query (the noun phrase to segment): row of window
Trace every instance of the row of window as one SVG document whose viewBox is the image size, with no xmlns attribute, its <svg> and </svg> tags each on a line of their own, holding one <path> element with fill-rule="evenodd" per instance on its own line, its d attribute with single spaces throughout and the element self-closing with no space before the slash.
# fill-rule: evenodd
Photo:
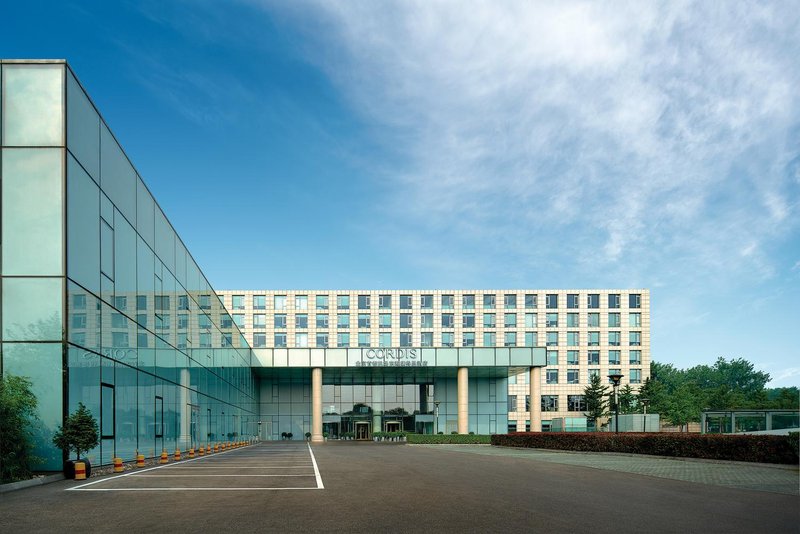
<svg viewBox="0 0 800 534">
<path fill-rule="evenodd" d="M 484 309 L 493 309 L 497 307 L 497 294 L 465 294 L 461 296 L 463 309 L 476 309 L 476 297 L 479 297 Z M 399 309 L 412 309 L 417 297 L 420 309 L 434 309 L 434 294 L 413 295 L 399 295 Z M 309 295 L 296 295 L 294 299 L 294 310 L 309 310 Z M 329 295 L 316 295 L 314 298 L 315 310 L 326 310 L 330 308 Z M 601 303 L 601 294 L 586 294 L 586 308 L 599 310 Z M 518 294 L 504 294 L 502 297 L 503 307 L 507 309 L 517 309 Z M 440 295 L 440 308 L 445 309 L 454 309 L 456 296 L 452 294 Z M 273 295 L 273 306 L 275 310 L 286 310 L 288 304 L 287 295 Z M 614 309 L 621 308 L 622 294 L 607 294 L 607 308 Z M 357 295 L 357 309 L 372 309 L 372 295 Z M 555 309 L 559 308 L 559 294 L 545 294 L 545 309 Z M 231 295 L 231 305 L 233 310 L 245 310 L 245 295 Z M 525 308 L 538 308 L 538 294 L 525 294 L 522 300 Z M 579 309 L 580 294 L 566 294 L 566 309 Z M 253 295 L 253 310 L 266 310 L 267 295 Z M 392 294 L 378 295 L 378 309 L 388 309 L 392 308 Z M 350 309 L 350 295 L 336 295 L 336 309 Z M 641 294 L 628 294 L 628 307 L 634 309 L 641 308 Z"/>
<path fill-rule="evenodd" d="M 276 312 L 273 316 L 273 326 L 277 329 L 287 328 L 289 318 L 294 316 L 295 328 L 308 328 L 310 315 L 301 313 L 290 315 Z M 245 314 L 233 313 L 230 317 L 226 314 L 221 315 L 221 323 L 230 325 L 231 320 L 240 328 L 244 328 Z M 452 313 L 441 313 L 440 324 L 442 328 L 453 328 L 456 323 L 456 315 Z M 462 313 L 460 322 L 463 328 L 471 328 L 476 326 L 476 313 Z M 504 313 L 503 318 L 504 328 L 514 328 L 518 326 L 518 313 Z M 607 323 L 608 328 L 622 327 L 621 313 L 607 313 Z M 419 315 L 421 328 L 434 328 L 434 313 L 423 313 Z M 337 328 L 346 329 L 351 327 L 351 314 L 336 314 Z M 372 316 L 368 313 L 360 313 L 357 317 L 357 328 L 371 328 Z M 538 324 L 538 313 L 524 313 L 524 328 L 536 328 Z M 497 324 L 496 313 L 483 313 L 482 322 L 484 328 L 495 328 Z M 392 313 L 381 313 L 378 317 L 378 328 L 392 328 Z M 629 312 L 627 327 L 639 328 L 642 324 L 640 312 Z M 253 329 L 266 328 L 267 314 L 253 314 Z M 399 313 L 399 328 L 411 328 L 413 316 L 411 313 Z M 329 314 L 316 314 L 315 320 L 316 328 L 329 328 Z M 547 313 L 545 324 L 546 328 L 557 328 L 559 324 L 558 313 Z M 579 328 L 579 313 L 567 313 L 566 327 Z M 600 313 L 588 313 L 587 320 L 587 327 L 600 327 Z"/>
<path fill-rule="evenodd" d="M 579 384 L 579 369 L 566 369 L 566 382 L 559 382 L 559 369 L 546 369 L 545 374 L 545 384 L 557 384 L 561 383 L 572 384 Z M 630 384 L 641 384 L 642 378 L 641 369 L 629 369 L 628 380 Z M 594 376 L 600 376 L 600 369 L 590 369 L 588 371 L 587 383 Z M 622 374 L 620 368 L 609 368 L 608 374 Z"/>
<path fill-rule="evenodd" d="M 583 412 L 587 410 L 585 395 L 567 395 L 567 411 L 572 412 Z M 542 412 L 559 412 L 559 395 L 541 395 L 540 407 Z M 511 413 L 523 411 L 529 412 L 531 403 L 530 399 L 530 395 L 524 395 L 524 410 L 520 410 L 517 395 L 508 395 L 507 400 L 507 411 Z M 641 383 L 639 382 L 633 382 L 633 371 L 639 370 L 631 370 L 631 383 Z"/>
</svg>

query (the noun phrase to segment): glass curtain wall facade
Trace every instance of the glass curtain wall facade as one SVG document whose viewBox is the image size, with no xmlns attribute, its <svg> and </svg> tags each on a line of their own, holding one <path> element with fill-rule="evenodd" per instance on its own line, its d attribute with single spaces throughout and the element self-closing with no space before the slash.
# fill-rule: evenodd
<svg viewBox="0 0 800 534">
<path fill-rule="evenodd" d="M 251 349 L 209 284 L 66 63 L 62 62 L 2 62 L 2 177 L 2 349 L 0 367 L 2 373 L 31 377 L 40 406 L 36 433 L 37 455 L 45 459 L 39 470 L 60 470 L 63 455 L 49 443 L 58 424 L 82 401 L 99 421 L 101 444 L 86 456 L 95 464 L 109 464 L 115 455 L 130 460 L 137 451 L 151 457 L 162 451 L 257 433 L 258 405 Z"/>
</svg>

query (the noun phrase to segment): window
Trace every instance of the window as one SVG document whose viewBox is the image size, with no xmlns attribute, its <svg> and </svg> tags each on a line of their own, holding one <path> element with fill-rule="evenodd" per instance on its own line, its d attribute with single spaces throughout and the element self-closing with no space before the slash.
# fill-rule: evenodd
<svg viewBox="0 0 800 534">
<path fill-rule="evenodd" d="M 295 317 L 295 324 L 296 328 L 301 329 L 308 329 L 308 314 L 297 314 Z"/>
<path fill-rule="evenodd" d="M 633 384 L 639 384 L 642 382 L 641 373 L 641 369 L 630 369 L 630 383 Z"/>
<path fill-rule="evenodd" d="M 421 327 L 424 328 L 433 328 L 433 314 L 431 313 L 424 313 L 422 314 L 421 315 Z"/>
<path fill-rule="evenodd" d="M 462 337 L 462 347 L 475 347 L 475 332 L 463 332 Z"/>
<path fill-rule="evenodd" d="M 553 412 L 558 411 L 558 395 L 541 395 L 541 411 L 546 412 Z"/>
<path fill-rule="evenodd" d="M 308 295 L 295 295 L 295 310 L 308 310 Z"/>
<path fill-rule="evenodd" d="M 441 317 L 441 326 L 444 328 L 454 328 L 454 313 L 443 313 Z"/>
<path fill-rule="evenodd" d="M 315 298 L 315 306 L 317 310 L 325 310 L 329 309 L 329 297 L 326 295 L 317 295 Z"/>
<path fill-rule="evenodd" d="M 295 333 L 295 347 L 304 348 L 308 347 L 308 333 Z"/>
<path fill-rule="evenodd" d="M 546 327 L 551 328 L 559 327 L 558 326 L 558 313 L 547 313 L 546 316 Z"/>
<path fill-rule="evenodd" d="M 421 295 L 420 299 L 421 305 L 420 305 L 422 309 L 432 309 L 433 307 L 433 295 L 431 294 L 423 294 L 425 295 Z"/>
<path fill-rule="evenodd" d="M 483 337 L 483 347 L 496 347 L 496 334 L 493 332 L 484 332 Z"/>
<path fill-rule="evenodd" d="M 244 310 L 245 308 L 244 299 L 244 295 L 233 295 L 232 298 L 232 309 L 237 310 Z"/>
<path fill-rule="evenodd" d="M 370 328 L 370 314 L 358 314 L 358 328 Z"/>
<path fill-rule="evenodd" d="M 462 315 L 462 326 L 466 328 L 473 328 L 475 325 L 475 314 L 473 313 L 467 313 Z"/>
<path fill-rule="evenodd" d="M 338 295 L 337 298 L 337 309 L 349 309 L 350 307 L 350 299 L 349 295 Z"/>
<path fill-rule="evenodd" d="M 390 313 L 383 313 L 379 315 L 379 328 L 391 328 L 392 321 L 391 318 L 392 317 Z"/>
<path fill-rule="evenodd" d="M 274 336 L 274 348 L 283 348 L 287 347 L 287 333 L 276 333 Z"/>
<path fill-rule="evenodd" d="M 337 347 L 341 348 L 344 347 L 349 347 L 350 345 L 350 334 L 348 333 L 337 333 Z"/>
<path fill-rule="evenodd" d="M 525 308 L 529 309 L 533 308 L 537 308 L 537 295 L 535 294 L 526 294 L 525 297 Z"/>
<path fill-rule="evenodd" d="M 516 332 L 506 332 L 504 335 L 504 346 L 507 347 L 516 347 Z"/>
<path fill-rule="evenodd" d="M 629 333 L 629 345 L 632 346 L 640 346 L 641 344 L 641 332 L 636 331 L 635 333 L 633 331 Z"/>
<path fill-rule="evenodd" d="M 206 294 L 207 295 L 199 295 L 199 308 L 203 310 L 207 310 L 211 309 L 211 296 Z M 146 309 L 146 297 L 143 297 L 145 306 L 143 307 L 139 307 L 139 301 L 137 296 L 137 309 Z"/>
<path fill-rule="evenodd" d="M 441 298 L 441 305 L 442 309 L 454 309 L 454 295 L 450 294 L 451 295 L 442 295 Z"/>
<path fill-rule="evenodd" d="M 570 309 L 578 309 L 579 307 L 579 295 L 577 294 L 567 294 L 567 308 Z"/>
<path fill-rule="evenodd" d="M 579 314 L 577 313 L 567 313 L 566 317 L 567 321 L 567 327 L 572 328 L 578 328 L 579 326 Z"/>
<path fill-rule="evenodd" d="M 515 395 L 508 395 L 507 400 L 507 411 L 510 412 L 516 412 L 517 410 L 517 396 Z"/>
<path fill-rule="evenodd" d="M 462 297 L 462 309 L 475 309 L 475 294 L 464 294 Z"/>
<path fill-rule="evenodd" d="M 483 294 L 483 309 L 494 309 L 496 305 L 496 296 L 492 294 Z"/>
<path fill-rule="evenodd" d="M 509 420 L 507 426 L 507 431 L 508 433 L 512 433 L 517 432 L 517 421 L 515 420 Z"/>
<path fill-rule="evenodd" d="M 317 329 L 327 329 L 329 325 L 329 318 L 328 314 L 317 314 L 315 323 Z"/>
<path fill-rule="evenodd" d="M 408 332 L 400 332 L 400 346 L 403 347 L 411 347 L 412 345 L 412 333 Z"/>
<path fill-rule="evenodd" d="M 127 307 L 127 297 L 123 296 L 117 296 L 115 297 L 114 298 L 114 307 L 118 309 L 118 310 L 125 311 Z"/>
<path fill-rule="evenodd" d="M 609 350 L 608 357 L 609 361 L 609 365 L 621 365 L 621 350 Z"/>
<path fill-rule="evenodd" d="M 591 350 L 593 351 L 588 351 L 588 357 L 587 361 L 588 365 L 599 365 L 600 363 L 600 352 L 596 350 Z"/>
<path fill-rule="evenodd" d="M 530 411 L 530 407 L 531 403 L 530 402 L 530 395 L 525 395 L 525 411 Z M 529 431 L 529 421 L 527 421 L 528 426 L 527 431 Z"/>
<path fill-rule="evenodd" d="M 73 308 L 76 310 L 86 310 L 86 295 L 82 294 L 77 294 L 73 296 Z M 146 297 L 137 296 L 137 307 L 140 298 L 146 299 Z M 139 309 L 146 309 L 146 306 L 142 308 L 136 308 Z"/>
<path fill-rule="evenodd" d="M 127 322 L 125 316 L 119 313 L 111 313 L 111 324 L 112 328 L 126 328 Z"/>
<path fill-rule="evenodd" d="M 234 323 L 239 329 L 243 329 L 244 328 L 245 316 L 244 314 L 233 314 L 232 317 Z"/>
<path fill-rule="evenodd" d="M 366 310 L 370 309 L 371 305 L 370 300 L 370 295 L 358 295 L 357 300 L 357 305 L 359 310 Z"/>
<path fill-rule="evenodd" d="M 612 312 L 608 314 L 608 326 L 611 328 L 617 328 L 621 326 L 621 318 L 619 313 Z"/>
<path fill-rule="evenodd" d="M 594 331 L 592 332 L 588 332 L 588 345 L 591 346 L 599 346 L 600 342 L 600 332 Z"/>
<path fill-rule="evenodd" d="M 599 328 L 600 326 L 600 314 L 595 312 L 591 313 L 589 313 L 587 317 L 588 321 L 588 327 L 593 328 Z"/>
<path fill-rule="evenodd" d="M 505 313 L 504 320 L 504 324 L 505 328 L 516 328 L 516 326 L 517 318 L 516 313 Z"/>
<path fill-rule="evenodd" d="M 455 338 L 453 332 L 442 332 L 442 347 L 455 347 Z"/>
<path fill-rule="evenodd" d="M 484 328 L 493 328 L 496 326 L 495 319 L 495 314 L 493 313 L 484 313 L 483 316 L 483 324 Z"/>
<path fill-rule="evenodd" d="M 546 384 L 558 384 L 558 370 L 556 369 L 547 369 L 546 372 Z"/>
<path fill-rule="evenodd" d="M 421 346 L 424 347 L 432 347 L 433 345 L 433 332 L 422 332 L 421 335 Z"/>
<path fill-rule="evenodd" d="M 528 328 L 536 328 L 537 326 L 537 314 L 535 313 L 526 313 L 525 316 L 525 327 Z"/>
<path fill-rule="evenodd" d="M 608 342 L 610 346 L 620 346 L 621 344 L 621 333 L 618 331 L 609 331 L 608 336 Z"/>
<path fill-rule="evenodd" d="M 554 350 L 549 350 L 547 351 L 546 352 L 546 357 L 547 365 L 551 365 L 554 366 L 558 365 L 558 358 L 559 354 L 558 351 Z"/>
<path fill-rule="evenodd" d="M 587 307 L 590 309 L 598 309 L 600 306 L 600 294 L 587 294 Z"/>
<path fill-rule="evenodd" d="M 579 370 L 577 369 L 568 369 L 567 372 L 567 384 L 578 384 L 579 382 Z"/>
<path fill-rule="evenodd" d="M 253 295 L 253 310 L 266 310 L 266 295 Z"/>
<path fill-rule="evenodd" d="M 408 313 L 401 313 L 400 316 L 400 328 L 411 328 L 412 326 L 412 314 Z"/>
<path fill-rule="evenodd" d="M 504 309 L 515 309 L 517 305 L 517 298 L 516 294 L 504 294 Z"/>
<path fill-rule="evenodd" d="M 274 328 L 279 329 L 285 329 L 287 324 L 287 318 L 286 314 L 274 314 Z"/>
<path fill-rule="evenodd" d="M 558 346 L 558 332 L 547 332 L 546 337 L 546 345 L 549 346 Z"/>
<path fill-rule="evenodd" d="M 274 299 L 274 309 L 277 310 L 285 310 L 286 308 L 286 296 L 284 295 L 275 295 L 273 301 Z"/>
<path fill-rule="evenodd" d="M 177 310 L 184 310 L 188 311 L 190 309 L 189 306 L 189 299 L 187 295 L 179 295 L 178 298 Z"/>
<path fill-rule="evenodd" d="M 253 348 L 261 348 L 266 347 L 266 333 L 253 333 Z"/>
<path fill-rule="evenodd" d="M 207 330 L 211 328 L 211 318 L 207 315 L 203 314 L 198 316 L 198 325 L 200 329 L 204 329 Z M 284 325 L 285 323 L 285 315 L 284 317 Z"/>
<path fill-rule="evenodd" d="M 222 334 L 222 336 L 221 343 L 222 347 L 231 347 L 232 345 L 232 335 L 230 334 Z"/>
<path fill-rule="evenodd" d="M 634 327 L 636 328 L 641 327 L 641 314 L 637 312 L 635 313 L 629 313 L 629 327 Z"/>
<path fill-rule="evenodd" d="M 391 345 L 391 333 L 387 332 L 381 332 L 383 333 L 379 333 L 379 346 L 382 347 L 390 347 Z"/>
<path fill-rule="evenodd" d="M 412 295 L 400 295 L 400 309 L 412 309 Z"/>
<path fill-rule="evenodd" d="M 558 295 L 556 294 L 547 294 L 546 297 L 546 308 L 551 309 L 557 309 L 558 307 Z"/>
<path fill-rule="evenodd" d="M 348 329 L 350 326 L 350 314 L 337 314 L 337 328 L 342 329 Z"/>
<path fill-rule="evenodd" d="M 571 350 L 567 351 L 567 364 L 570 365 L 578 365 L 579 363 L 579 351 L 577 350 Z"/>
<path fill-rule="evenodd" d="M 630 350 L 629 353 L 629 364 L 634 365 L 640 365 L 641 363 L 641 351 L 639 350 Z"/>
<path fill-rule="evenodd" d="M 525 332 L 525 346 L 528 347 L 533 347 L 537 346 L 537 333 L 535 332 Z"/>
<path fill-rule="evenodd" d="M 641 295 L 639 294 L 629 294 L 629 308 L 636 309 L 641 308 Z"/>
<path fill-rule="evenodd" d="M 579 346 L 579 332 L 575 331 L 569 331 L 571 332 L 567 332 L 567 346 Z"/>
<path fill-rule="evenodd" d="M 586 411 L 587 407 L 584 395 L 568 395 L 568 411 L 573 412 L 579 412 Z"/>
<path fill-rule="evenodd" d="M 600 369 L 594 368 L 592 368 L 588 370 L 588 375 L 589 379 L 590 379 L 595 376 L 600 376 Z"/>
<path fill-rule="evenodd" d="M 391 303 L 391 295 L 386 294 L 384 295 L 379 295 L 379 308 L 382 309 L 390 309 L 392 304 Z"/>
<path fill-rule="evenodd" d="M 178 314 L 177 317 L 177 328 L 180 330 L 186 330 L 188 327 L 189 319 L 189 315 L 187 314 Z M 265 328 L 265 323 L 264 326 Z"/>
<path fill-rule="evenodd" d="M 370 346 L 370 334 L 367 332 L 361 332 L 359 333 L 358 334 L 358 347 L 365 348 Z"/>
<path fill-rule="evenodd" d="M 615 309 L 620 308 L 620 294 L 609 294 L 608 297 L 608 308 Z"/>
<path fill-rule="evenodd" d="M 324 348 L 328 347 L 329 343 L 329 337 L 328 333 L 317 333 L 316 336 L 316 347 L 323 348 Z"/>
</svg>

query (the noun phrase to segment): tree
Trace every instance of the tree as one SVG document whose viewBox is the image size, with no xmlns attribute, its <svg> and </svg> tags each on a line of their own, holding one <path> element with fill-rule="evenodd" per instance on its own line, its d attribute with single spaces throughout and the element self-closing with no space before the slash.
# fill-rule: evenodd
<svg viewBox="0 0 800 534">
<path fill-rule="evenodd" d="M 619 409 L 621 414 L 629 414 L 635 412 L 637 405 L 637 397 L 634 391 L 629 384 L 627 384 L 619 390 Z"/>
<path fill-rule="evenodd" d="M 67 417 L 63 424 L 53 436 L 53 442 L 56 447 L 68 452 L 72 450 L 76 451 L 76 460 L 80 460 L 80 452 L 87 452 L 97 446 L 99 442 L 98 423 L 83 403 L 79 402 L 77 410 Z"/>
<path fill-rule="evenodd" d="M 766 389 L 765 393 L 767 397 L 767 407 L 774 409 L 797 409 L 800 405 L 800 390 L 796 387 L 785 387 L 783 388 L 778 388 Z"/>
<path fill-rule="evenodd" d="M 586 405 L 586 413 L 584 414 L 588 420 L 594 423 L 597 430 L 597 420 L 606 415 L 606 409 L 607 403 L 606 399 L 608 387 L 602 384 L 602 380 L 598 374 L 591 376 L 589 385 L 584 390 L 584 398 Z"/>
<path fill-rule="evenodd" d="M 33 424 L 37 419 L 37 400 L 32 391 L 32 383 L 29 378 L 4 374 L 0 379 L 0 481 L 7 482 L 29 478 L 31 474 L 31 465 L 37 461 L 33 455 Z"/>
<path fill-rule="evenodd" d="M 673 424 L 682 428 L 690 422 L 695 422 L 699 421 L 703 397 L 700 390 L 694 384 L 682 384 L 673 392 L 666 404 L 666 408 L 663 413 L 664 417 Z M 686 428 L 688 432 L 688 425 Z"/>
</svg>

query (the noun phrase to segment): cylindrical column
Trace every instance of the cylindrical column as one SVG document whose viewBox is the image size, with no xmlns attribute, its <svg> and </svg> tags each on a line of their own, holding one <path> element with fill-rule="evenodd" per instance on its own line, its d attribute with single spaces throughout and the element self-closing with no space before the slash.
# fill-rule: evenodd
<svg viewBox="0 0 800 534">
<path fill-rule="evenodd" d="M 530 370 L 529 382 L 530 386 L 530 432 L 541 432 L 541 367 L 531 367 Z"/>
<path fill-rule="evenodd" d="M 312 431 L 311 442 L 323 442 L 322 427 L 322 368 L 312 368 Z"/>
<path fill-rule="evenodd" d="M 457 378 L 458 415 L 458 434 L 468 434 L 468 422 L 469 418 L 468 409 L 468 367 L 458 367 Z"/>
</svg>

